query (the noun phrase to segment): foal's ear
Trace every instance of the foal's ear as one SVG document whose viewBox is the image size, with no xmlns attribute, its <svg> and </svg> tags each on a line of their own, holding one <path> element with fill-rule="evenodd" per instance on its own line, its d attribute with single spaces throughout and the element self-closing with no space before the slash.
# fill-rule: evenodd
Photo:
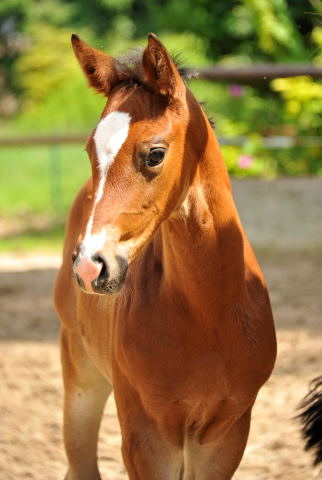
<svg viewBox="0 0 322 480">
<path fill-rule="evenodd" d="M 184 83 L 173 60 L 163 45 L 154 33 L 150 33 L 148 36 L 148 44 L 143 53 L 143 70 L 147 81 L 155 91 L 167 97 L 170 101 L 174 98 L 182 98 L 185 90 Z"/>
<path fill-rule="evenodd" d="M 72 46 L 76 57 L 90 85 L 96 90 L 107 96 L 115 84 L 122 80 L 123 75 L 122 72 L 122 65 L 117 60 L 106 54 L 89 46 L 74 33 L 71 37 Z"/>
</svg>

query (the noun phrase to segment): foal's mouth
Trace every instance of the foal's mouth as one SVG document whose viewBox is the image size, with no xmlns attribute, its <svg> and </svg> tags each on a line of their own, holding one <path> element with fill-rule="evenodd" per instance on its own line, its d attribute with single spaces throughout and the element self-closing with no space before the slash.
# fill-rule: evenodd
<svg viewBox="0 0 322 480">
<path fill-rule="evenodd" d="M 120 276 L 105 280 L 106 281 L 100 282 L 99 283 L 98 279 L 92 281 L 92 288 L 94 292 L 98 294 L 103 295 L 113 294 L 119 292 L 123 286 L 125 279 L 127 271 L 127 267 L 126 270 L 122 272 Z"/>
<path fill-rule="evenodd" d="M 128 259 L 122 256 L 118 255 L 115 258 L 117 266 L 116 271 L 110 271 L 108 263 L 104 263 L 100 273 L 99 277 L 93 280 L 91 284 L 92 288 L 95 293 L 104 295 L 107 294 L 111 294 L 119 292 L 123 286 L 128 269 Z"/>
<path fill-rule="evenodd" d="M 91 256 L 90 257 L 82 254 L 81 249 L 79 254 L 73 258 L 73 272 L 77 283 L 81 290 L 90 294 L 101 294 L 101 295 L 117 293 L 122 288 L 128 269 L 128 261 L 126 257 L 118 255 L 109 260 L 101 253 Z"/>
</svg>

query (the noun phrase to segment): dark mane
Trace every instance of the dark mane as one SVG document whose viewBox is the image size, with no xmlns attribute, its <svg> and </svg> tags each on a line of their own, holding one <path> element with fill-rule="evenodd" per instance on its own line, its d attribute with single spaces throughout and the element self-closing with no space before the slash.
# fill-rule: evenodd
<svg viewBox="0 0 322 480">
<path fill-rule="evenodd" d="M 126 84 L 130 87 L 134 85 L 143 85 L 144 83 L 143 75 L 142 70 L 142 63 L 143 49 L 139 48 L 134 48 L 122 55 L 117 58 L 121 65 L 126 76 Z M 175 53 L 171 55 L 179 72 L 181 77 L 184 81 L 186 83 L 192 79 L 198 78 L 198 74 L 197 70 L 186 66 L 183 62 L 181 53 Z M 215 126 L 213 119 L 207 115 L 210 124 L 213 129 Z M 199 103 L 202 108 L 205 109 L 206 103 L 202 101 Z"/>
<path fill-rule="evenodd" d="M 123 67 L 127 77 L 128 77 L 128 81 L 132 81 L 132 83 L 143 83 L 142 72 L 141 67 L 142 63 L 143 49 L 138 48 L 134 48 L 117 58 L 117 59 Z M 198 78 L 198 72 L 194 69 L 183 65 L 182 59 L 180 54 L 177 53 L 172 55 L 172 57 L 179 72 L 182 79 L 186 82 L 194 78 Z"/>
</svg>

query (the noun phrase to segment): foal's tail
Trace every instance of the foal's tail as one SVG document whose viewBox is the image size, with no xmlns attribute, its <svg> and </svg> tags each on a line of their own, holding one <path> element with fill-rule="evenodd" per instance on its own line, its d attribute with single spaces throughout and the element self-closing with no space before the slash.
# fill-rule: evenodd
<svg viewBox="0 0 322 480">
<path fill-rule="evenodd" d="M 302 425 L 302 432 L 305 442 L 305 450 L 311 450 L 314 454 L 314 465 L 322 464 L 322 375 L 312 381 L 309 393 L 304 398 L 299 407 L 300 411 L 298 418 L 300 418 Z"/>
</svg>

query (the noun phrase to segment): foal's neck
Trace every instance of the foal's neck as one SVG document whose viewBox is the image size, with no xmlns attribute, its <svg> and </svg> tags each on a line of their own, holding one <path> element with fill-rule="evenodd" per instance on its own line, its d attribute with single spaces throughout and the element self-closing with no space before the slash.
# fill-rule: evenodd
<svg viewBox="0 0 322 480">
<path fill-rule="evenodd" d="M 210 132 L 208 141 L 203 157 L 200 161 L 193 182 L 181 207 L 162 225 L 161 232 L 163 269 L 166 279 L 189 296 L 194 290 L 211 297 L 218 306 L 224 302 L 229 301 L 233 298 L 237 301 L 244 294 L 245 278 L 244 251 L 244 235 L 232 196 L 228 174 L 220 152 L 218 144 L 212 132 Z"/>
</svg>

